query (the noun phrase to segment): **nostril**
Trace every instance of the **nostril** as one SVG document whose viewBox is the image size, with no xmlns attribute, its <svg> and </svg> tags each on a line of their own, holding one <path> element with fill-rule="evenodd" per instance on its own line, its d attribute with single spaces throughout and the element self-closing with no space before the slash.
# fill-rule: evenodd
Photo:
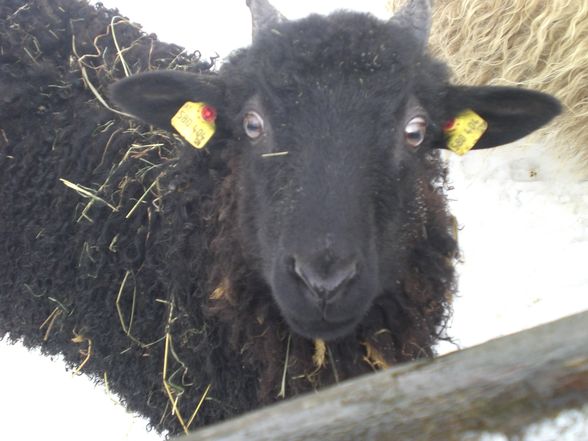
<svg viewBox="0 0 588 441">
<path fill-rule="evenodd" d="M 292 266 L 293 271 L 312 293 L 321 300 L 327 301 L 332 300 L 357 276 L 358 270 L 357 261 L 353 258 L 349 259 L 332 261 L 327 265 L 311 264 L 297 257 L 293 257 Z"/>
</svg>

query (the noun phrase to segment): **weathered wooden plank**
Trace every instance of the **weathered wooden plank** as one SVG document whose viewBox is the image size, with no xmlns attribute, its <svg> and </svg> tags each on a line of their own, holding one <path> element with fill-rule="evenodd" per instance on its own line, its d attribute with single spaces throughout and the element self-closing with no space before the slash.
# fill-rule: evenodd
<svg viewBox="0 0 588 441">
<path fill-rule="evenodd" d="M 562 410 L 576 408 L 588 402 L 588 311 L 540 327 L 491 341 L 479 346 L 444 356 L 432 361 L 412 363 L 344 383 L 315 394 L 301 397 L 184 436 L 181 441 L 294 440 L 403 440 L 456 440 L 465 432 L 481 430 L 514 434 L 531 423 L 553 416 Z"/>
</svg>

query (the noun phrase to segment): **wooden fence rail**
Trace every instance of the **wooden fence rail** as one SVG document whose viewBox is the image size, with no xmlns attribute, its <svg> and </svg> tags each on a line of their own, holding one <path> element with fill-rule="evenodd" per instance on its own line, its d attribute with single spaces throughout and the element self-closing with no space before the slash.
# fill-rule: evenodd
<svg viewBox="0 0 588 441">
<path fill-rule="evenodd" d="M 479 346 L 444 356 L 432 361 L 416 362 L 352 380 L 317 393 L 296 398 L 187 435 L 177 441 L 306 440 L 337 441 L 345 440 L 404 441 L 459 440 L 465 432 L 488 431 L 510 435 L 518 433 L 528 425 L 554 416 L 562 410 L 578 408 L 588 403 L 588 311 L 546 325 L 488 342 Z"/>
</svg>

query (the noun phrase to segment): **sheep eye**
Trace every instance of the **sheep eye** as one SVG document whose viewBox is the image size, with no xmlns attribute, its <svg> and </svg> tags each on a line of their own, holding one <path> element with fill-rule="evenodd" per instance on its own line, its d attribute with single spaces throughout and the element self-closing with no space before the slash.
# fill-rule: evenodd
<svg viewBox="0 0 588 441">
<path fill-rule="evenodd" d="M 405 141 L 408 146 L 415 148 L 420 146 L 423 142 L 425 138 L 426 133 L 427 123 L 424 117 L 418 116 L 411 119 L 408 123 L 405 128 Z"/>
<path fill-rule="evenodd" d="M 264 125 L 263 120 L 259 114 L 253 111 L 250 111 L 245 114 L 243 121 L 243 126 L 246 134 L 250 139 L 254 140 L 259 138 L 264 132 Z"/>
</svg>

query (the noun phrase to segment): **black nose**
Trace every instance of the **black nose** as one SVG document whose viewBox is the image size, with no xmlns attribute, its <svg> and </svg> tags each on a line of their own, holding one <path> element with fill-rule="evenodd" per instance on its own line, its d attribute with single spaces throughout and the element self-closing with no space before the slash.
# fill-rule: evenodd
<svg viewBox="0 0 588 441">
<path fill-rule="evenodd" d="M 319 301 L 321 306 L 333 302 L 345 292 L 345 289 L 354 278 L 356 278 L 358 270 L 357 260 L 353 258 L 343 259 L 330 259 L 326 261 L 322 259 L 316 259 L 313 261 L 307 261 L 298 257 L 293 257 L 293 269 L 295 274 L 306 286 L 309 290 Z"/>
</svg>

